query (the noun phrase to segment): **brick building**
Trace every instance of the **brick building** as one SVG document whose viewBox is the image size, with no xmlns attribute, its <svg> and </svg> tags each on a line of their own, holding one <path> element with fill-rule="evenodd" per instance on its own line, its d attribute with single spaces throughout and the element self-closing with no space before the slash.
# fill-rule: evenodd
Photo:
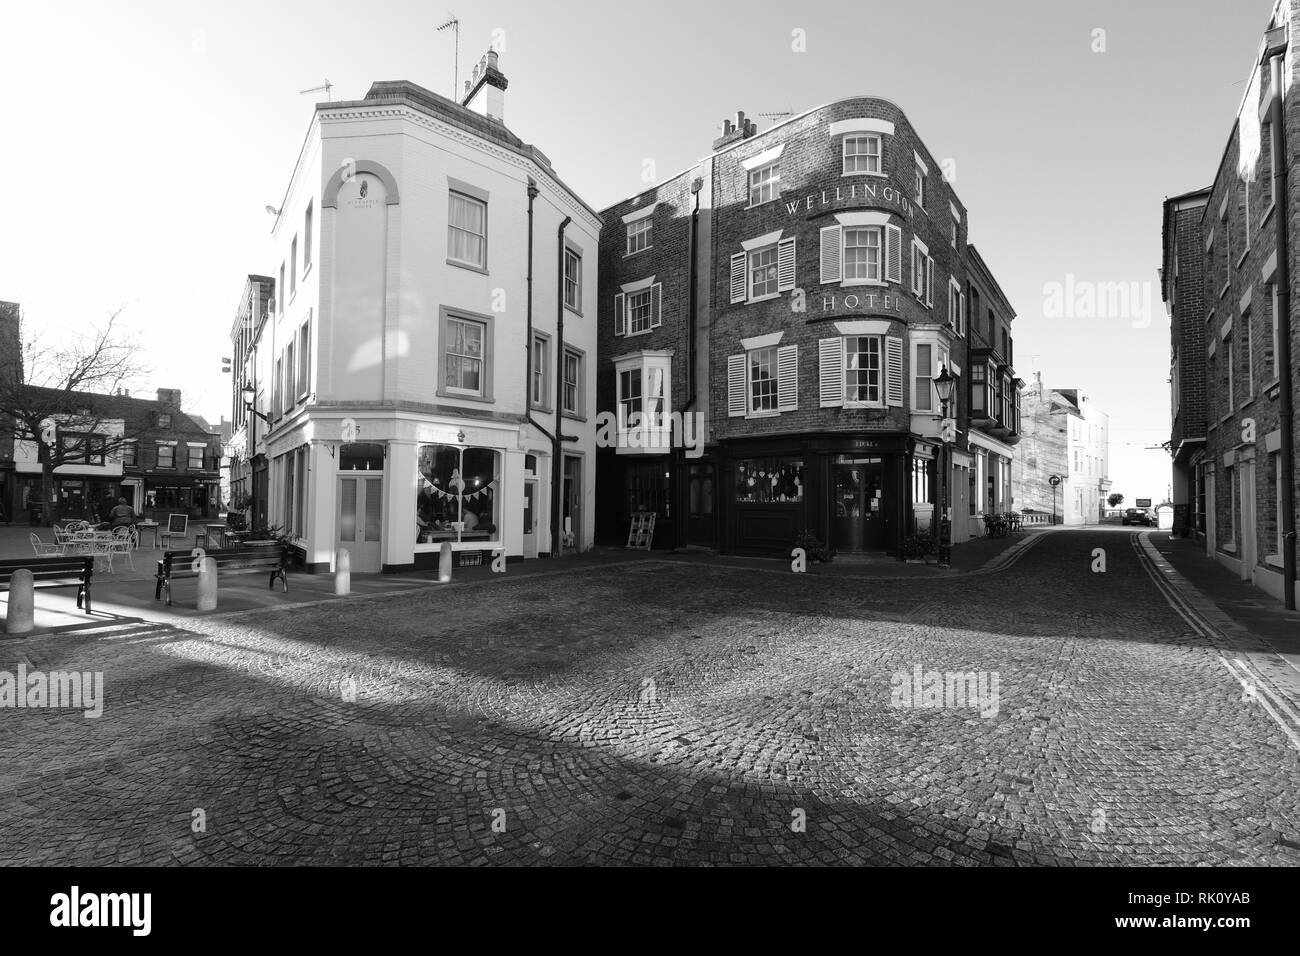
<svg viewBox="0 0 1300 956">
<path fill-rule="evenodd" d="M 1207 420 L 1205 268 L 1206 257 L 1201 225 L 1210 192 L 1207 187 L 1164 200 L 1164 214 L 1161 289 L 1171 324 L 1170 380 L 1171 394 L 1171 427 L 1170 450 L 1173 457 L 1172 495 L 1175 533 L 1205 533 L 1205 496 L 1201 476 L 1206 448 Z"/>
<path fill-rule="evenodd" d="M 967 302 L 975 293 L 966 209 L 899 107 L 882 99 L 857 97 L 822 106 L 761 132 L 741 114 L 726 123 L 710 154 L 689 169 L 602 212 L 599 396 L 603 407 L 617 410 L 618 442 L 600 452 L 601 533 L 612 541 L 625 534 L 631 511 L 654 510 L 660 515 L 656 543 L 706 545 L 737 553 L 784 554 L 804 528 L 841 551 L 896 552 L 904 537 L 932 526 L 940 494 L 941 412 L 934 381 L 944 368 L 957 379 L 950 415 L 958 428 L 947 484 L 956 542 L 979 530 L 985 510 L 1010 505 L 1009 469 L 998 467 L 1017 439 L 1018 382 L 1010 363 L 1012 311 L 1003 298 L 992 335 L 984 325 L 977 341 L 968 334 Z M 982 448 L 972 436 L 971 402 L 979 401 Z M 994 497 L 987 496 L 989 460 L 997 473 Z"/>
<path fill-rule="evenodd" d="M 1295 310 L 1291 255 L 1300 221 L 1300 186 L 1288 172 L 1295 164 L 1300 107 L 1295 90 L 1297 59 L 1289 34 L 1299 0 L 1278 0 L 1253 62 L 1240 109 L 1210 187 L 1166 202 L 1162 282 L 1171 313 L 1177 409 L 1173 423 L 1174 487 L 1184 486 L 1190 528 L 1210 555 L 1244 579 L 1287 601 L 1296 600 L 1294 550 L 1297 434 L 1293 411 L 1298 398 L 1294 370 L 1300 359 L 1300 339 L 1292 331 Z M 1197 418 L 1204 414 L 1204 453 L 1194 455 Z M 1200 209 L 1198 236 L 1184 220 Z M 1204 364 L 1189 354 L 1203 341 Z M 1200 273 L 1199 293 L 1189 289 Z"/>
</svg>

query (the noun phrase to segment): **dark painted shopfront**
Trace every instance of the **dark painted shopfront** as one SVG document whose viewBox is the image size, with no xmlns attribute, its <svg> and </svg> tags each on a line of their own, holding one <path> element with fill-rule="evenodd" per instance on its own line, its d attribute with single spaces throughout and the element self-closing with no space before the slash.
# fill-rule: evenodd
<svg viewBox="0 0 1300 956">
<path fill-rule="evenodd" d="M 619 505 L 617 509 L 605 505 L 598 510 L 596 534 L 603 543 L 617 545 L 625 543 L 633 513 L 653 512 L 656 516 L 653 546 L 656 550 L 690 547 L 716 548 L 718 544 L 719 497 L 716 462 L 710 458 L 689 459 L 683 455 L 629 456 L 608 452 L 597 457 L 597 479 L 598 497 L 618 495 Z"/>
<path fill-rule="evenodd" d="M 909 435 L 872 435 L 868 437 L 845 435 L 816 435 L 727 442 L 720 452 L 721 552 L 778 557 L 788 556 L 799 533 L 807 530 L 841 553 L 896 553 L 901 536 L 911 532 L 914 494 L 908 477 L 914 469 L 913 440 Z"/>
</svg>

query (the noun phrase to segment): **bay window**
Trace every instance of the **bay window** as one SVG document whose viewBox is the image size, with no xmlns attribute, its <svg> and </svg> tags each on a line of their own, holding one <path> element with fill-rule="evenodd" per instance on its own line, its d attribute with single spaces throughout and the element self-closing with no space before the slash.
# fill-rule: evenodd
<svg viewBox="0 0 1300 956">
<path fill-rule="evenodd" d="M 617 443 L 620 454 L 632 450 L 658 453 L 667 450 L 670 438 L 669 399 L 671 392 L 671 351 L 644 351 L 615 359 L 616 379 Z"/>
</svg>

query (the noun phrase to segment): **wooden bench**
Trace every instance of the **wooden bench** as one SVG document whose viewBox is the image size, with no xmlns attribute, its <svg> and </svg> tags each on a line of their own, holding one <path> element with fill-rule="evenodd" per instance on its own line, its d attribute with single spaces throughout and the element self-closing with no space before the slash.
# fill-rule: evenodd
<svg viewBox="0 0 1300 956">
<path fill-rule="evenodd" d="M 277 578 L 281 581 L 283 592 L 287 593 L 287 571 L 290 555 L 286 548 L 278 546 L 250 546 L 224 549 L 205 553 L 205 557 L 212 559 L 215 563 L 219 574 L 228 573 L 262 572 L 269 573 L 268 588 L 272 588 Z M 157 564 L 155 600 L 160 599 L 165 590 L 167 606 L 172 604 L 171 584 L 174 579 L 198 577 L 195 554 L 189 550 L 165 551 Z"/>
<path fill-rule="evenodd" d="M 91 600 L 91 582 L 95 557 L 88 555 L 58 556 L 0 560 L 0 588 L 7 592 L 10 588 L 13 574 L 19 569 L 26 569 L 32 572 L 35 588 L 78 587 L 77 606 L 88 614 L 92 613 Z"/>
</svg>

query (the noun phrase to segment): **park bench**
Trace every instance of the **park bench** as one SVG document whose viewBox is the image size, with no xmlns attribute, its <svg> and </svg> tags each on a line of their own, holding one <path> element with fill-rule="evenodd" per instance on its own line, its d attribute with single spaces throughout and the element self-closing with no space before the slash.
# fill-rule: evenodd
<svg viewBox="0 0 1300 956">
<path fill-rule="evenodd" d="M 20 569 L 27 569 L 33 574 L 35 588 L 78 587 L 77 606 L 84 609 L 87 614 L 91 614 L 91 582 L 95 558 L 91 555 L 75 555 L 25 558 L 0 560 L 0 589 L 6 592 L 10 590 L 13 574 Z"/>
<path fill-rule="evenodd" d="M 249 546 L 205 552 L 203 556 L 214 560 L 219 576 L 230 573 L 260 572 L 269 574 L 268 588 L 272 588 L 277 578 L 281 581 L 283 592 L 287 593 L 287 569 L 290 558 L 288 550 L 280 545 L 270 546 Z M 167 606 L 172 604 L 171 584 L 175 579 L 198 577 L 197 550 L 167 550 L 157 564 L 155 600 L 160 599 L 165 591 Z"/>
</svg>

